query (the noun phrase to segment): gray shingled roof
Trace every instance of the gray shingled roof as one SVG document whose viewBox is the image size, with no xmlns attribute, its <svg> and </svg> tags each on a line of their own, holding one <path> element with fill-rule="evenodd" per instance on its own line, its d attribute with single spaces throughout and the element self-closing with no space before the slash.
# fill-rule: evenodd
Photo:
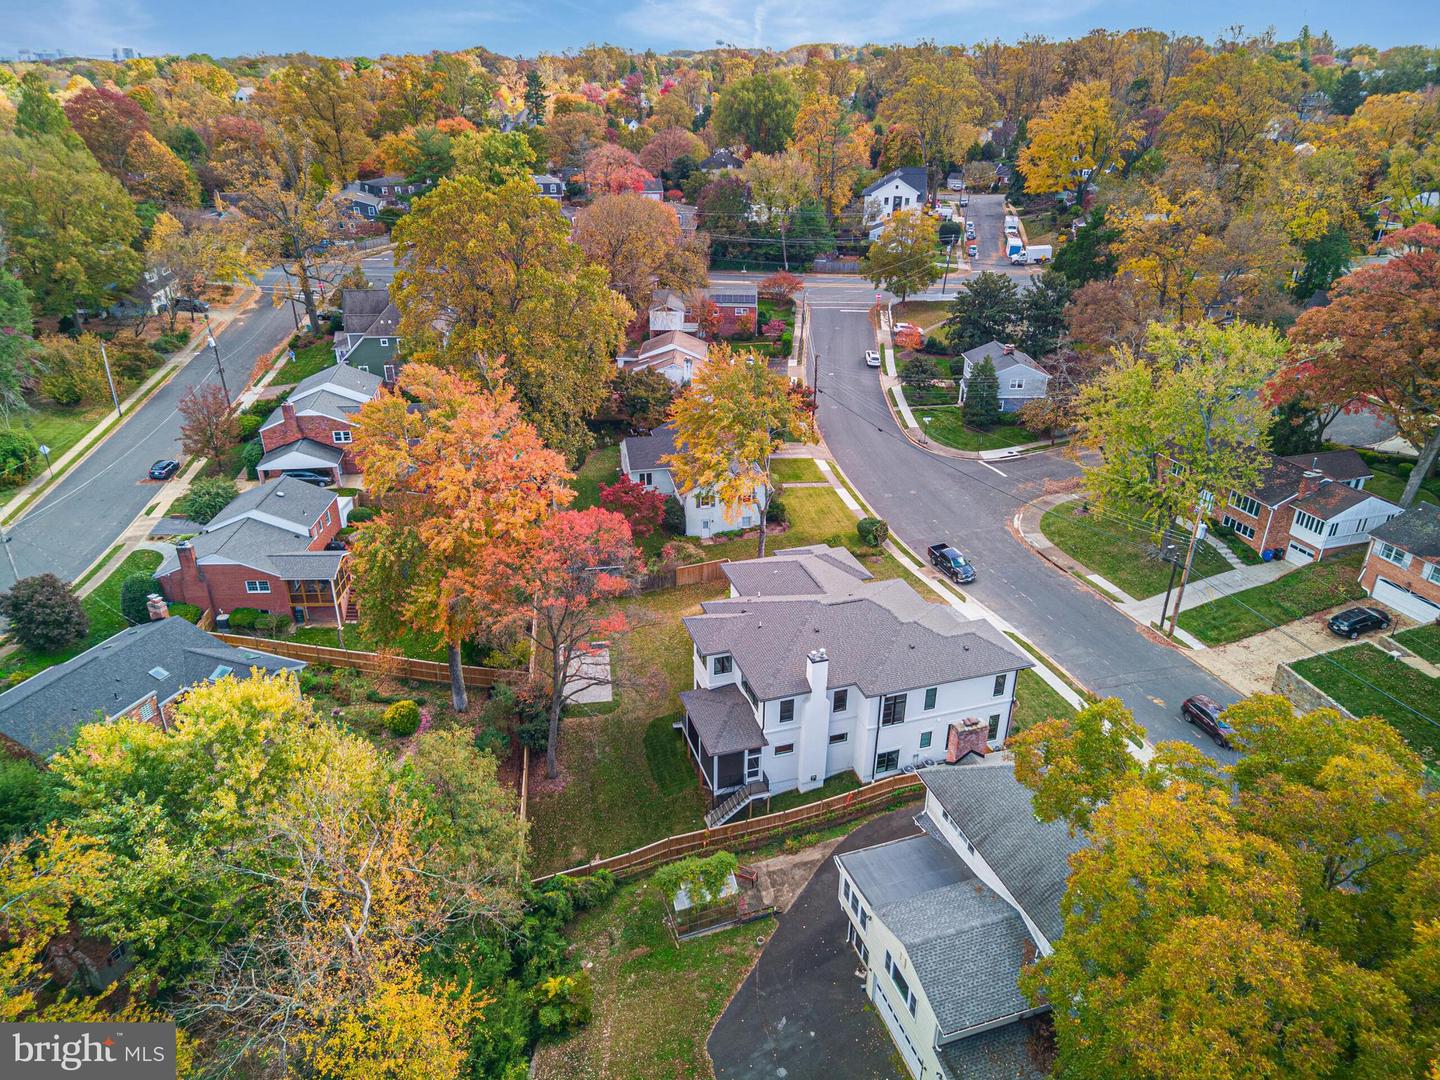
<svg viewBox="0 0 1440 1080">
<path fill-rule="evenodd" d="M 728 283 L 710 287 L 706 291 L 709 298 L 718 304 L 741 306 L 755 306 L 757 302 L 758 290 L 756 285 L 745 283 Z"/>
<path fill-rule="evenodd" d="M 893 180 L 898 178 L 902 180 L 923 197 L 927 191 L 927 173 L 925 167 L 902 167 L 890 171 L 867 187 L 862 192 L 862 197 L 869 196 Z"/>
<path fill-rule="evenodd" d="M 793 596 L 814 595 L 843 590 L 858 582 L 871 579 L 872 575 L 848 549 L 815 545 L 772 552 L 768 558 L 727 563 L 722 568 L 734 590 L 741 596 Z"/>
<path fill-rule="evenodd" d="M 1015 779 L 1012 763 L 1000 758 L 979 763 L 923 769 L 919 774 L 924 783 L 1044 935 L 1052 943 L 1059 939 L 1064 924 L 1059 909 L 1069 875 L 1069 857 L 1085 845 L 1082 836 L 1071 836 L 1065 822 L 1042 823 L 1035 818 L 1029 790 Z"/>
<path fill-rule="evenodd" d="M 366 333 L 378 322 L 387 323 L 381 316 L 389 316 L 393 308 L 387 288 L 369 288 L 365 289 L 343 289 L 341 298 L 343 330 L 348 333 Z M 398 309 L 394 309 L 394 321 L 398 323 Z M 393 330 L 393 323 L 388 327 Z"/>
<path fill-rule="evenodd" d="M 1017 985 L 1020 969 L 1038 953 L 1021 916 L 1003 899 L 974 875 L 952 848 L 927 834 L 836 856 L 877 916 L 902 944 L 941 1028 L 947 1034 L 1015 1015 L 1030 1008 Z"/>
<path fill-rule="evenodd" d="M 1353 449 L 1338 450 L 1288 456 L 1282 459 L 1306 469 L 1319 470 L 1332 480 L 1343 482 L 1350 480 L 1373 477 L 1373 472 L 1360 455 Z"/>
<path fill-rule="evenodd" d="M 310 395 L 323 391 L 328 387 L 341 387 L 369 397 L 376 396 L 383 384 L 383 379 L 367 371 L 344 364 L 335 364 L 305 378 L 293 388 L 287 399 L 289 403 L 298 405 L 299 401 Z"/>
<path fill-rule="evenodd" d="M 334 466 L 339 465 L 343 457 L 343 450 L 338 447 L 321 443 L 310 439 L 300 439 L 295 442 L 286 444 L 264 455 L 257 468 L 262 471 L 274 468 L 302 468 L 307 466 L 300 464 L 285 466 L 277 464 L 288 455 L 299 453 Z"/>
<path fill-rule="evenodd" d="M 755 718 L 754 709 L 733 683 L 716 689 L 693 689 L 679 694 L 687 714 L 694 724 L 706 751 L 714 756 L 745 750 L 758 749 L 768 744 Z"/>
<path fill-rule="evenodd" d="M 1393 545 L 1421 558 L 1433 559 L 1440 555 L 1440 506 L 1426 502 L 1418 502 L 1398 516 L 1370 531 L 1372 537 Z"/>
<path fill-rule="evenodd" d="M 1269 455 L 1269 460 L 1257 489 L 1249 493 L 1265 506 L 1274 507 L 1298 494 L 1307 470 L 1291 461 Z"/>
<path fill-rule="evenodd" d="M 667 424 L 654 430 L 648 435 L 627 437 L 623 442 L 629 467 L 634 470 L 668 469 L 668 465 L 662 464 L 661 458 L 675 453 L 675 433 L 673 427 Z"/>
<path fill-rule="evenodd" d="M 206 531 L 212 531 L 248 512 L 255 511 L 292 523 L 301 532 L 306 532 L 335 499 L 335 495 L 322 487 L 292 478 L 280 477 L 240 493 L 212 521 Z"/>
<path fill-rule="evenodd" d="M 303 668 L 304 663 L 253 650 L 230 647 L 183 619 L 176 617 L 128 628 L 66 662 L 44 670 L 0 696 L 0 732 L 43 758 L 66 746 L 74 728 L 129 707 L 153 691 L 162 704 L 184 688 L 210 679 L 220 667 L 230 667 L 237 678 L 248 678 L 252 666 L 271 671 Z"/>
<path fill-rule="evenodd" d="M 701 654 L 731 653 L 754 691 L 764 701 L 808 692 L 805 657 L 816 648 L 828 650 L 830 686 L 855 685 L 868 697 L 1032 667 L 1034 663 L 983 620 L 966 620 L 946 605 L 926 603 L 906 582 L 891 580 L 853 583 L 846 591 L 818 595 L 731 598 L 703 603 L 703 614 L 682 620 Z"/>
<path fill-rule="evenodd" d="M 966 351 L 962 355 L 969 364 L 977 364 L 988 356 L 999 375 L 1014 367 L 1024 367 L 1048 376 L 1038 363 L 1027 354 L 1015 347 L 1009 354 L 1005 352 L 1006 345 L 998 341 L 992 341 Z"/>
<path fill-rule="evenodd" d="M 1050 1074 L 1046 1064 L 1053 1056 L 1053 1030 L 1048 1016 L 1028 1018 L 940 1046 L 938 1056 L 945 1080 L 1042 1080 Z"/>
</svg>

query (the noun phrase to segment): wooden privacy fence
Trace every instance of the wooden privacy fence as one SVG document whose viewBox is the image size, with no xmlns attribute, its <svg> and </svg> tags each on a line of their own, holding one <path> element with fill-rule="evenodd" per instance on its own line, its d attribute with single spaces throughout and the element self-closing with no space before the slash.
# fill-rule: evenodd
<svg viewBox="0 0 1440 1080">
<path fill-rule="evenodd" d="M 789 833 L 800 832 L 812 827 L 844 821 L 891 802 L 904 795 L 917 794 L 923 789 L 923 782 L 916 776 L 903 774 L 884 779 L 855 790 L 780 812 L 720 826 L 672 836 L 629 852 L 532 879 L 537 884 L 558 876 L 584 876 L 603 868 L 622 878 L 644 874 L 662 865 L 694 853 L 717 849 L 731 850 L 752 848 Z"/>
<path fill-rule="evenodd" d="M 237 647 L 254 649 L 309 663 L 350 668 L 368 673 L 435 683 L 449 684 L 450 679 L 448 664 L 441 662 L 321 646 L 286 640 L 262 638 L 228 633 L 216 633 L 215 638 Z M 489 668 L 463 664 L 462 671 L 466 686 L 476 688 L 489 688 L 498 683 L 523 684 L 528 678 L 526 671 Z"/>
<path fill-rule="evenodd" d="M 724 583 L 727 579 L 721 568 L 730 560 L 721 559 L 699 563 L 683 565 L 658 571 L 641 577 L 637 587 L 640 592 L 660 591 L 667 588 L 712 583 Z"/>
</svg>

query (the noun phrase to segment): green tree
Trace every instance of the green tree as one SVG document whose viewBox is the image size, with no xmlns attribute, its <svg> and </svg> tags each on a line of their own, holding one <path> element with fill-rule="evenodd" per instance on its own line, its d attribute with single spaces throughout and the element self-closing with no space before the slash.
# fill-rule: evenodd
<svg viewBox="0 0 1440 1080">
<path fill-rule="evenodd" d="M 913 294 L 924 290 L 940 278 L 942 270 L 935 262 L 938 240 L 937 220 L 916 208 L 893 213 L 880 236 L 870 247 L 861 262 L 861 272 L 878 288 L 887 289 L 903 301 Z"/>
<path fill-rule="evenodd" d="M 223 476 L 197 478 L 177 503 L 174 510 L 192 521 L 207 524 L 217 516 L 239 494 L 234 481 Z"/>
<path fill-rule="evenodd" d="M 10 620 L 12 635 L 26 648 L 36 652 L 49 652 L 69 646 L 84 638 L 89 630 L 88 618 L 79 600 L 69 586 L 51 573 L 19 579 L 8 593 L 0 594 L 0 613 Z"/>
<path fill-rule="evenodd" d="M 10 273 L 0 271 L 0 419 L 8 431 L 14 414 L 30 409 L 24 393 L 27 382 L 34 377 L 38 348 L 33 336 L 34 330 L 31 294 L 22 281 Z"/>
<path fill-rule="evenodd" d="M 962 403 L 962 415 L 966 425 L 982 430 L 987 430 L 998 422 L 1001 414 L 998 377 L 995 367 L 990 357 L 986 355 L 972 368 L 971 373 L 965 383 L 965 397 Z"/>
<path fill-rule="evenodd" d="M 1024 730 L 1007 742 L 1007 748 L 1014 752 L 1016 778 L 1032 790 L 1036 816 L 1043 821 L 1066 820 L 1073 831 L 1089 829 L 1092 814 L 1121 788 L 1137 779 L 1142 767 L 1133 752 L 1143 741 L 1144 733 L 1119 698 L 1105 698 L 1069 716 L 1053 717 Z"/>
<path fill-rule="evenodd" d="M 1324 448 L 1324 415 L 1321 411 L 1307 407 L 1302 401 L 1292 400 L 1276 407 L 1269 431 L 1270 443 L 1272 452 L 1282 457 L 1308 453 L 1316 453 Z"/>
<path fill-rule="evenodd" d="M 1022 327 L 1019 343 L 1021 349 L 1034 358 L 1046 357 L 1058 350 L 1067 327 L 1066 310 L 1074 288 L 1064 275 L 1050 267 L 1038 278 L 1032 280 L 1029 287 L 1020 296 L 1022 307 Z"/>
<path fill-rule="evenodd" d="M 1359 69 L 1350 66 L 1338 79 L 1330 94 L 1331 107 L 1339 115 L 1348 116 L 1353 114 L 1364 101 L 1367 94 Z"/>
<path fill-rule="evenodd" d="M 1083 225 L 1069 242 L 1059 248 L 1052 262 L 1052 268 L 1061 273 L 1076 286 L 1110 277 L 1115 273 L 1116 260 L 1110 247 L 1121 238 L 1120 230 L 1108 224 L 1104 209 L 1094 209 L 1085 219 Z"/>
<path fill-rule="evenodd" d="M 29 137 L 59 137 L 74 146 L 78 141 L 60 103 L 50 92 L 44 67 L 36 67 L 27 71 L 20 80 L 20 97 L 15 116 L 15 130 L 18 135 Z"/>
<path fill-rule="evenodd" d="M 714 114 L 715 129 L 722 140 L 743 143 L 756 153 L 773 154 L 784 150 L 791 140 L 795 119 L 800 107 L 800 94 L 794 83 L 780 72 L 769 72 L 749 76 L 726 84 L 721 90 Z"/>
<path fill-rule="evenodd" d="M 148 597 L 153 594 L 161 594 L 162 591 L 157 580 L 152 574 L 142 572 L 129 575 L 122 583 L 120 595 L 120 610 L 125 619 L 134 626 L 150 621 L 148 606 Z"/>
<path fill-rule="evenodd" d="M 546 89 L 544 80 L 537 68 L 532 67 L 526 72 L 525 102 L 532 124 L 543 125 L 546 120 Z"/>
<path fill-rule="evenodd" d="M 488 185 L 498 186 L 515 179 L 528 179 L 535 170 L 536 154 L 530 142 L 521 130 L 504 133 L 492 130 L 475 133 L 465 131 L 453 139 L 452 152 L 455 164 L 453 173 L 456 177 L 467 176 L 473 177 Z"/>
<path fill-rule="evenodd" d="M 1015 282 L 1005 275 L 986 270 L 968 281 L 963 291 L 958 292 L 951 302 L 945 326 L 953 348 L 964 351 L 995 341 L 1006 343 L 1013 341 L 1023 316 L 1023 302 Z"/>
<path fill-rule="evenodd" d="M 39 135 L 30 138 L 0 137 L 0 218 L 10 250 L 10 266 L 31 291 L 41 312 L 72 317 L 81 307 L 94 310 L 106 307 L 137 281 L 144 263 L 133 245 L 141 230 L 132 201 L 118 181 L 103 171 L 83 146 L 71 146 L 57 136 Z"/>
</svg>

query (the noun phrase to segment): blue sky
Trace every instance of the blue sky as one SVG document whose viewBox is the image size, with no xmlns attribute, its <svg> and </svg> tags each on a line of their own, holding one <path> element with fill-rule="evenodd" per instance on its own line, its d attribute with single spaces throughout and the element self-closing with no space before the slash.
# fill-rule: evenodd
<svg viewBox="0 0 1440 1080">
<path fill-rule="evenodd" d="M 304 50 L 333 55 L 415 52 L 483 45 L 501 53 L 535 54 L 604 41 L 636 48 L 708 48 L 720 40 L 742 46 L 783 47 L 810 41 L 905 42 L 928 36 L 943 42 L 1017 38 L 1029 33 L 1068 38 L 1098 26 L 1116 29 L 1145 26 L 1211 37 L 1237 23 L 1256 31 L 1274 25 L 1282 37 L 1292 37 L 1302 23 L 1331 32 L 1340 44 L 1364 42 L 1378 46 L 1440 43 L 1440 5 L 1430 0 L 1285 3 L 1272 0 L 1224 0 L 1179 4 L 1115 0 L 951 0 L 884 4 L 869 0 L 496 0 L 480 4 L 455 0 L 322 0 L 255 0 L 225 5 L 193 0 L 0 0 L 0 56 L 25 48 L 101 55 L 127 45 L 145 54 L 202 51 L 217 55 Z"/>
</svg>

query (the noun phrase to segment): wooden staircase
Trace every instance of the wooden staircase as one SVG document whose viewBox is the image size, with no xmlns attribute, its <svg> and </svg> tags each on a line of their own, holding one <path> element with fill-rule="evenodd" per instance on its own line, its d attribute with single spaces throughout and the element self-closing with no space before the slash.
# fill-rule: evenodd
<svg viewBox="0 0 1440 1080">
<path fill-rule="evenodd" d="M 710 810 L 705 815 L 706 828 L 713 828 L 726 822 L 752 801 L 758 798 L 768 797 L 769 791 L 768 778 L 763 778 L 748 783 L 727 795 Z"/>
</svg>

